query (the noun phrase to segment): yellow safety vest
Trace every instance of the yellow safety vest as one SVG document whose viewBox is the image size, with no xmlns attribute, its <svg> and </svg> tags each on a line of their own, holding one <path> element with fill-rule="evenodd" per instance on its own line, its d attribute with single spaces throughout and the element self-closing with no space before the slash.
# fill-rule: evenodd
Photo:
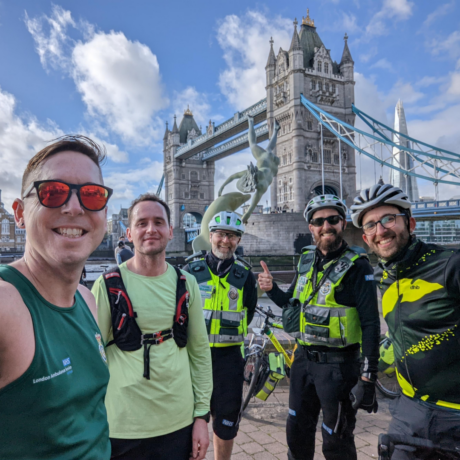
<svg viewBox="0 0 460 460">
<path fill-rule="evenodd" d="M 293 334 L 302 345 L 322 345 L 334 347 L 342 347 L 361 342 L 362 333 L 357 308 L 338 304 L 335 299 L 335 292 L 345 275 L 352 266 L 355 260 L 362 256 L 368 257 L 361 248 L 347 248 L 337 261 L 332 261 L 325 265 L 322 272 L 317 273 L 316 284 L 320 283 L 325 273 L 332 264 L 327 277 L 318 291 L 308 303 L 308 305 L 304 305 L 314 290 L 312 279 L 316 258 L 315 246 L 308 246 L 301 256 L 298 267 L 298 277 L 293 296 L 299 300 L 302 306 L 300 321 L 300 331 Z"/>
<path fill-rule="evenodd" d="M 243 304 L 243 291 L 245 282 L 249 273 L 249 268 L 236 259 L 226 276 L 221 278 L 213 274 L 203 258 L 189 264 L 190 273 L 195 276 L 199 285 L 203 306 L 203 312 L 207 328 L 210 347 L 225 347 L 244 344 L 244 338 L 247 333 L 247 309 Z"/>
</svg>

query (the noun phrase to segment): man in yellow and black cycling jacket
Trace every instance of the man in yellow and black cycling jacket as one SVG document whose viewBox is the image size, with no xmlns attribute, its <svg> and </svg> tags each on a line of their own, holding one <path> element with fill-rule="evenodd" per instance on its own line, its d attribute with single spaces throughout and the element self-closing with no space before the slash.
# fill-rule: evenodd
<svg viewBox="0 0 460 460">
<path fill-rule="evenodd" d="M 184 268 L 196 277 L 200 290 L 211 351 L 213 372 L 213 391 L 211 401 L 211 414 L 213 418 L 214 444 L 214 460 L 230 460 L 234 439 L 237 434 L 242 395 L 244 362 L 241 351 L 241 346 L 247 333 L 247 329 L 253 318 L 257 301 L 256 280 L 250 268 L 245 262 L 234 255 L 245 229 L 241 216 L 232 211 L 222 211 L 214 216 L 209 223 L 210 239 L 212 250 L 202 258 L 194 261 Z"/>
<path fill-rule="evenodd" d="M 322 433 L 323 443 L 322 449 L 326 460 L 356 460 L 357 456 L 353 433 L 355 426 L 357 408 L 376 413 L 375 381 L 377 369 L 380 326 L 373 272 L 363 248 L 349 246 L 343 239 L 343 232 L 346 227 L 346 207 L 338 197 L 333 195 L 321 195 L 314 198 L 308 203 L 304 215 L 317 245 L 304 248 L 294 280 L 287 292 L 283 292 L 274 282 L 264 262 L 260 262 L 265 271 L 259 275 L 259 285 L 278 306 L 283 307 L 283 325 L 286 331 L 296 337 L 298 345 L 290 377 L 289 412 L 287 424 L 288 459 L 293 460 L 313 460 L 315 455 L 316 429 L 319 413 L 323 413 Z M 363 363 L 360 367 L 360 345 L 362 341 Z"/>
<path fill-rule="evenodd" d="M 357 196 L 351 209 L 354 226 L 363 228 L 363 239 L 380 259 L 374 273 L 376 285 L 382 296 L 382 309 L 394 347 L 397 375 L 403 394 L 391 409 L 393 417 L 389 429 L 390 434 L 404 434 L 428 439 L 447 447 L 460 444 L 460 252 L 433 244 L 424 243 L 413 235 L 416 223 L 411 214 L 411 204 L 406 194 L 399 188 L 381 182 Z M 424 458 L 421 454 L 399 448 L 392 458 L 396 460 L 410 460 Z"/>
</svg>

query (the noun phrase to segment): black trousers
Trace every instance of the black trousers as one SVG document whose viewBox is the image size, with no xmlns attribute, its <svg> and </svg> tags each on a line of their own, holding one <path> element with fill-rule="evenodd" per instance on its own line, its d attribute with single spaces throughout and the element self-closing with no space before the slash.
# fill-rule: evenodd
<svg viewBox="0 0 460 460">
<path fill-rule="evenodd" d="M 302 346 L 296 352 L 290 379 L 289 413 L 287 421 L 287 440 L 289 448 L 288 458 L 292 460 L 313 460 L 315 449 L 315 435 L 320 409 L 323 413 L 322 435 L 323 439 L 323 454 L 327 460 L 357 460 L 357 455 L 353 435 L 356 419 L 356 411 L 352 408 L 349 396 L 350 391 L 359 379 L 360 365 L 358 360 L 337 364 L 320 363 L 309 361 L 304 353 Z"/>
<path fill-rule="evenodd" d="M 122 460 L 188 460 L 191 456 L 193 445 L 192 436 L 193 424 L 184 428 L 165 435 L 150 438 L 140 439 L 126 439 L 110 438 L 112 450 L 111 459 Z"/>
<path fill-rule="evenodd" d="M 388 431 L 389 434 L 400 434 L 428 439 L 437 444 L 448 447 L 460 446 L 460 411 L 441 407 L 434 407 L 425 402 L 410 398 L 403 395 L 398 399 L 393 401 L 390 405 L 390 410 L 392 417 Z M 422 452 L 410 447 L 397 446 L 391 460 L 439 460 L 439 455 L 427 452 Z"/>
</svg>

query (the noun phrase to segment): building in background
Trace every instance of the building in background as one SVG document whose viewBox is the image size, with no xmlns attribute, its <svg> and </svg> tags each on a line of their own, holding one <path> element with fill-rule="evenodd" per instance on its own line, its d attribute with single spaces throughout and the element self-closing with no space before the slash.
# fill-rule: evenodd
<svg viewBox="0 0 460 460">
<path fill-rule="evenodd" d="M 399 187 L 406 192 L 411 202 L 415 202 L 419 201 L 419 192 L 417 182 L 417 178 L 409 175 L 406 175 L 399 171 L 392 169 L 390 171 L 390 183 L 395 186 Z M 396 147 L 393 147 L 393 154 L 392 163 L 396 167 L 414 172 L 414 163 L 412 158 L 407 152 L 403 151 Z M 395 113 L 394 130 L 404 135 L 408 136 L 408 131 L 403 104 L 401 100 L 399 100 L 395 108 Z M 393 138 L 393 142 L 404 147 L 411 148 L 411 144 L 409 140 L 394 133 Z"/>
<path fill-rule="evenodd" d="M 297 28 L 298 22 L 294 20 L 294 30 L 289 50 L 280 49 L 276 55 L 272 39 L 266 67 L 267 101 L 267 120 L 271 131 L 276 118 L 281 127 L 277 137 L 276 154 L 280 159 L 278 174 L 271 184 L 271 209 L 280 212 L 303 212 L 307 203 L 312 197 L 323 193 L 321 174 L 323 162 L 325 179 L 325 192 L 341 196 L 350 202 L 354 196 L 356 188 L 356 171 L 354 150 L 343 142 L 339 152 L 339 141 L 329 130 L 323 129 L 322 134 L 318 123 L 307 109 L 301 104 L 300 97 L 301 93 L 320 108 L 351 125 L 354 125 L 355 117 L 351 107 L 354 102 L 354 64 L 345 35 L 342 56 L 339 63 L 332 59 L 331 50 L 326 48 L 319 35 L 314 22 L 307 13 L 307 17 L 303 18 L 299 32 Z M 340 190 L 340 164 L 342 168 L 342 190 Z"/>
<path fill-rule="evenodd" d="M 1 200 L 1 189 L 0 191 L 0 221 L 1 225 L 0 244 L 0 251 L 23 252 L 25 248 L 26 234 L 25 230 L 17 228 L 15 224 L 14 216 L 6 210 L 2 201 Z"/>
</svg>

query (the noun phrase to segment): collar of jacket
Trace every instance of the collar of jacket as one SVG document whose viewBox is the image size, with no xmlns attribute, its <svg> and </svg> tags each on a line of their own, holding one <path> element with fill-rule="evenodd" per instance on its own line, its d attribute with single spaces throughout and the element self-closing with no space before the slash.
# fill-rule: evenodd
<svg viewBox="0 0 460 460">
<path fill-rule="evenodd" d="M 421 251 L 425 243 L 414 236 L 411 236 L 406 246 L 397 257 L 389 261 L 379 260 L 379 266 L 384 270 L 394 270 L 397 266 L 403 269 L 406 267 L 411 265 Z"/>
<path fill-rule="evenodd" d="M 208 266 L 214 275 L 221 277 L 224 277 L 228 273 L 234 262 L 235 259 L 233 255 L 230 259 L 223 260 L 215 256 L 212 252 L 208 252 L 205 257 L 206 262 Z"/>
<path fill-rule="evenodd" d="M 325 265 L 334 260 L 338 258 L 348 247 L 348 245 L 345 240 L 343 240 L 341 246 L 336 250 L 325 255 L 324 255 L 317 247 L 315 251 L 316 253 L 316 263 L 319 268 L 320 272 L 322 270 Z"/>
</svg>

